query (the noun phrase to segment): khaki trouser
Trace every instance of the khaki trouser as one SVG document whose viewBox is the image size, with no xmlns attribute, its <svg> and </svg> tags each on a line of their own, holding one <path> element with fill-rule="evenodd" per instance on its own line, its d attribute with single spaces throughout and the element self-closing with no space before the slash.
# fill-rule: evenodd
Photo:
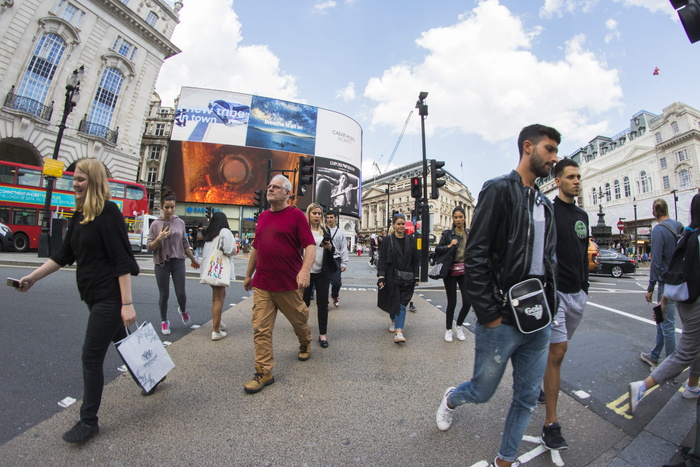
<svg viewBox="0 0 700 467">
<path fill-rule="evenodd" d="M 274 363 L 272 343 L 273 330 L 278 310 L 282 312 L 291 324 L 298 338 L 300 344 L 310 344 L 312 336 L 308 323 L 309 311 L 302 298 L 301 289 L 289 291 L 275 292 L 254 288 L 252 319 L 252 325 L 254 332 L 255 364 L 262 369 L 263 373 L 271 373 Z"/>
</svg>

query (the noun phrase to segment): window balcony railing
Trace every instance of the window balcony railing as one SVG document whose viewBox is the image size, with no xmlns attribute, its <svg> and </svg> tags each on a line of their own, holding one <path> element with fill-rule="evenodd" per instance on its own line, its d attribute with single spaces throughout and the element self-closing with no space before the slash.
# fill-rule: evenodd
<svg viewBox="0 0 700 467">
<path fill-rule="evenodd" d="M 82 119 L 79 125 L 78 131 L 81 133 L 99 138 L 104 140 L 112 144 L 116 145 L 118 137 L 118 126 L 116 131 L 111 130 L 107 127 L 93 122 L 90 122 L 85 119 Z"/>
<path fill-rule="evenodd" d="M 42 120 L 49 121 L 51 118 L 53 110 L 53 102 L 51 107 L 44 105 L 38 101 L 30 98 L 14 94 L 14 85 L 8 93 L 5 100 L 4 106 L 11 109 L 24 112 L 33 115 Z"/>
</svg>

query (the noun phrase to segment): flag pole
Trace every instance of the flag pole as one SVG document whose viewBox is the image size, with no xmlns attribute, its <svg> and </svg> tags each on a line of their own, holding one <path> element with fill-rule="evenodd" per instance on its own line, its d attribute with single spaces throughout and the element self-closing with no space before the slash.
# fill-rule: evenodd
<svg viewBox="0 0 700 467">
<path fill-rule="evenodd" d="M 660 70 L 657 66 L 654 70 L 653 75 L 656 76 L 660 76 L 665 93 L 667 97 L 667 102 L 671 104 L 671 100 L 664 80 L 660 73 Z"/>
</svg>

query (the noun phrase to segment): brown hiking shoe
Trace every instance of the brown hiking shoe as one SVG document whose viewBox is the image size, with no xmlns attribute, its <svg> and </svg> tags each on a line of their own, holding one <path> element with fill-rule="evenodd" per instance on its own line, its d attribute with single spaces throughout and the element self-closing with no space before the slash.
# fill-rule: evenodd
<svg viewBox="0 0 700 467">
<path fill-rule="evenodd" d="M 298 355 L 298 359 L 302 361 L 307 361 L 310 357 L 310 343 L 300 344 Z"/>
<path fill-rule="evenodd" d="M 246 393 L 251 394 L 256 393 L 262 390 L 266 386 L 271 384 L 275 382 L 274 378 L 270 372 L 266 374 L 262 372 L 262 368 L 256 366 L 255 369 L 256 371 L 254 375 L 253 379 L 244 385 L 244 389 Z"/>
</svg>

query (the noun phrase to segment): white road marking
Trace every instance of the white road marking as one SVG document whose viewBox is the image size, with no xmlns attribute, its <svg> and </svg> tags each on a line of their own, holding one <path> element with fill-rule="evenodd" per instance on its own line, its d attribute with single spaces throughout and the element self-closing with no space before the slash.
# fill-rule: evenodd
<svg viewBox="0 0 700 467">
<path fill-rule="evenodd" d="M 626 312 L 609 307 L 601 305 L 588 301 L 587 304 L 608 311 L 630 318 L 649 324 L 656 325 L 655 321 L 645 318 L 640 317 Z M 682 331 L 676 327 L 676 332 L 680 333 Z"/>
</svg>

